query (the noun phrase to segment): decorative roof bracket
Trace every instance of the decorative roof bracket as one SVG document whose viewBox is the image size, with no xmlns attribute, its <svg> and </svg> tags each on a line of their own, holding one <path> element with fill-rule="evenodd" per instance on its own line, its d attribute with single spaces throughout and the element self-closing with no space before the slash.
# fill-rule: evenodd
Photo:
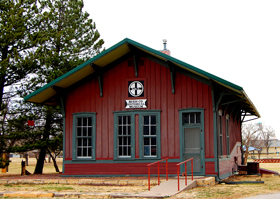
<svg viewBox="0 0 280 199">
<path fill-rule="evenodd" d="M 91 66 L 94 70 L 97 76 L 99 85 L 100 93 L 100 97 L 103 97 L 103 71 L 101 67 L 93 63 L 92 62 Z"/>
<path fill-rule="evenodd" d="M 172 90 L 172 94 L 175 94 L 175 78 L 176 76 L 174 63 L 173 65 L 170 61 L 166 60 L 168 67 L 170 71 L 171 81 Z"/>
</svg>

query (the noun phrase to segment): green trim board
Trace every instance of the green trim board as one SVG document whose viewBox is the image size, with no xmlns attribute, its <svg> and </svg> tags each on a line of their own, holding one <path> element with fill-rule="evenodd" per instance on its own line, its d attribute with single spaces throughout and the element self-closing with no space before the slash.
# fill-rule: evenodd
<svg viewBox="0 0 280 199">
<path fill-rule="evenodd" d="M 98 159 L 90 161 L 86 161 L 80 160 L 82 161 L 74 160 L 65 160 L 64 164 L 72 164 L 79 163 L 83 164 L 102 163 L 117 163 L 115 164 L 122 163 L 150 163 L 155 162 L 155 159 L 146 159 L 148 158 L 142 159 L 138 158 L 136 159 L 131 159 L 123 160 L 117 159 L 119 160 L 113 159 L 107 160 L 98 160 Z M 178 159 L 168 159 L 168 163 L 178 163 L 182 160 Z"/>
<path fill-rule="evenodd" d="M 125 39 L 116 44 L 105 51 L 99 54 L 80 65 L 56 79 L 37 90 L 25 97 L 24 100 L 36 103 L 44 103 L 48 99 L 53 97 L 58 93 L 51 87 L 58 86 L 62 88 L 66 88 L 70 86 L 91 74 L 95 73 L 94 69 L 89 65 L 94 64 L 100 67 L 105 67 L 112 62 L 132 51 L 130 45 L 139 50 L 164 61 L 167 61 L 187 71 L 203 78 L 207 80 L 212 80 L 221 85 L 242 95 L 246 99 L 246 103 L 250 105 L 253 110 L 254 115 L 261 117 L 254 105 L 248 97 L 244 91 L 243 88 L 237 85 L 209 73 L 177 59 L 165 54 L 132 40 L 126 37 Z M 54 104 L 48 104 L 51 105 L 56 105 Z"/>
</svg>

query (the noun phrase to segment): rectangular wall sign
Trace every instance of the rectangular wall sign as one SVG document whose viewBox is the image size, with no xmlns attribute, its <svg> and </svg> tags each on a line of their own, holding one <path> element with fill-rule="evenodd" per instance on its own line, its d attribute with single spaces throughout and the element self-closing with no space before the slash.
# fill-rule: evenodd
<svg viewBox="0 0 280 199">
<path fill-rule="evenodd" d="M 139 100 L 125 100 L 125 108 L 147 108 L 147 99 L 141 99 Z"/>
</svg>

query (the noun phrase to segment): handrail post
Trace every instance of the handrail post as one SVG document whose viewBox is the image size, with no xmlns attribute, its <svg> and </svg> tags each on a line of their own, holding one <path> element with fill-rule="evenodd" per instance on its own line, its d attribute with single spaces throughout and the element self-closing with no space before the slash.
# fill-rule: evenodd
<svg viewBox="0 0 280 199">
<path fill-rule="evenodd" d="M 148 169 L 148 189 L 150 192 L 150 166 L 151 166 L 157 163 L 158 165 L 158 173 L 157 171 L 158 175 L 158 185 L 160 185 L 160 165 L 159 163 L 165 160 L 166 160 L 166 179 L 168 182 L 168 158 L 167 158 L 160 160 L 153 163 L 151 163 L 147 165 Z"/>
<path fill-rule="evenodd" d="M 192 168 L 191 166 L 192 170 L 192 182 L 193 180 L 193 157 L 191 160 Z"/>
<path fill-rule="evenodd" d="M 185 165 L 185 185 L 187 185 L 187 162 L 190 161 L 191 161 L 191 168 L 192 172 L 191 170 L 192 174 L 192 182 L 193 180 L 193 158 L 191 158 L 189 159 L 184 161 L 177 164 L 176 163 L 177 167 L 177 171 L 178 185 L 178 191 L 180 191 L 180 186 L 179 175 L 180 171 L 179 166 L 184 163 Z"/>
</svg>

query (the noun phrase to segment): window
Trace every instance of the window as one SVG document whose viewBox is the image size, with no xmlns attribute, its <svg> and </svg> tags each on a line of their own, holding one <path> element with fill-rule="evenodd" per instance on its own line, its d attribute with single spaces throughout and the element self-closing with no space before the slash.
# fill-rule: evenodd
<svg viewBox="0 0 280 199">
<path fill-rule="evenodd" d="M 140 113 L 139 114 L 139 157 L 142 158 L 147 158 L 160 159 L 160 114 L 159 110 L 158 112 L 154 111 L 156 112 Z"/>
<path fill-rule="evenodd" d="M 74 113 L 73 116 L 73 158 L 74 160 L 83 159 L 88 159 L 90 160 L 95 159 L 95 113 Z"/>
<path fill-rule="evenodd" d="M 194 112 L 196 113 L 184 113 L 183 116 L 183 125 L 188 124 L 199 124 L 201 123 L 200 114 L 199 112 Z"/>
<path fill-rule="evenodd" d="M 229 157 L 230 153 L 230 142 L 229 127 L 229 116 L 227 113 L 226 118 L 226 140 L 227 154 Z"/>
<path fill-rule="evenodd" d="M 143 116 L 144 123 L 143 124 L 143 143 L 144 153 L 144 157 L 156 157 L 157 153 L 157 145 L 156 138 L 157 140 L 156 127 L 157 127 L 156 122 L 156 115 L 145 115 L 147 116 Z"/>
<path fill-rule="evenodd" d="M 123 115 L 125 116 L 118 116 L 118 157 L 131 157 L 131 116 Z"/>
<path fill-rule="evenodd" d="M 135 119 L 134 114 L 127 113 L 123 112 L 116 112 L 114 116 L 115 127 L 114 132 L 114 159 L 120 159 L 124 160 L 129 159 L 134 159 L 135 157 L 135 142 L 134 121 Z"/>
<path fill-rule="evenodd" d="M 219 117 L 218 115 L 219 119 L 219 155 L 222 156 L 223 154 L 223 139 L 222 124 L 222 112 L 220 109 L 219 113 Z"/>
<path fill-rule="evenodd" d="M 139 132 L 137 139 L 139 142 L 138 147 L 139 145 L 139 154 L 137 151 L 137 156 L 139 155 L 139 158 L 145 158 L 160 159 L 160 111 L 136 111 L 134 112 L 115 112 L 114 118 L 115 122 L 114 145 L 115 143 L 114 159 L 127 160 L 135 159 L 135 142 L 135 138 L 136 128 L 138 128 Z M 138 118 L 138 122 L 139 126 L 135 126 L 135 118 Z"/>
</svg>

